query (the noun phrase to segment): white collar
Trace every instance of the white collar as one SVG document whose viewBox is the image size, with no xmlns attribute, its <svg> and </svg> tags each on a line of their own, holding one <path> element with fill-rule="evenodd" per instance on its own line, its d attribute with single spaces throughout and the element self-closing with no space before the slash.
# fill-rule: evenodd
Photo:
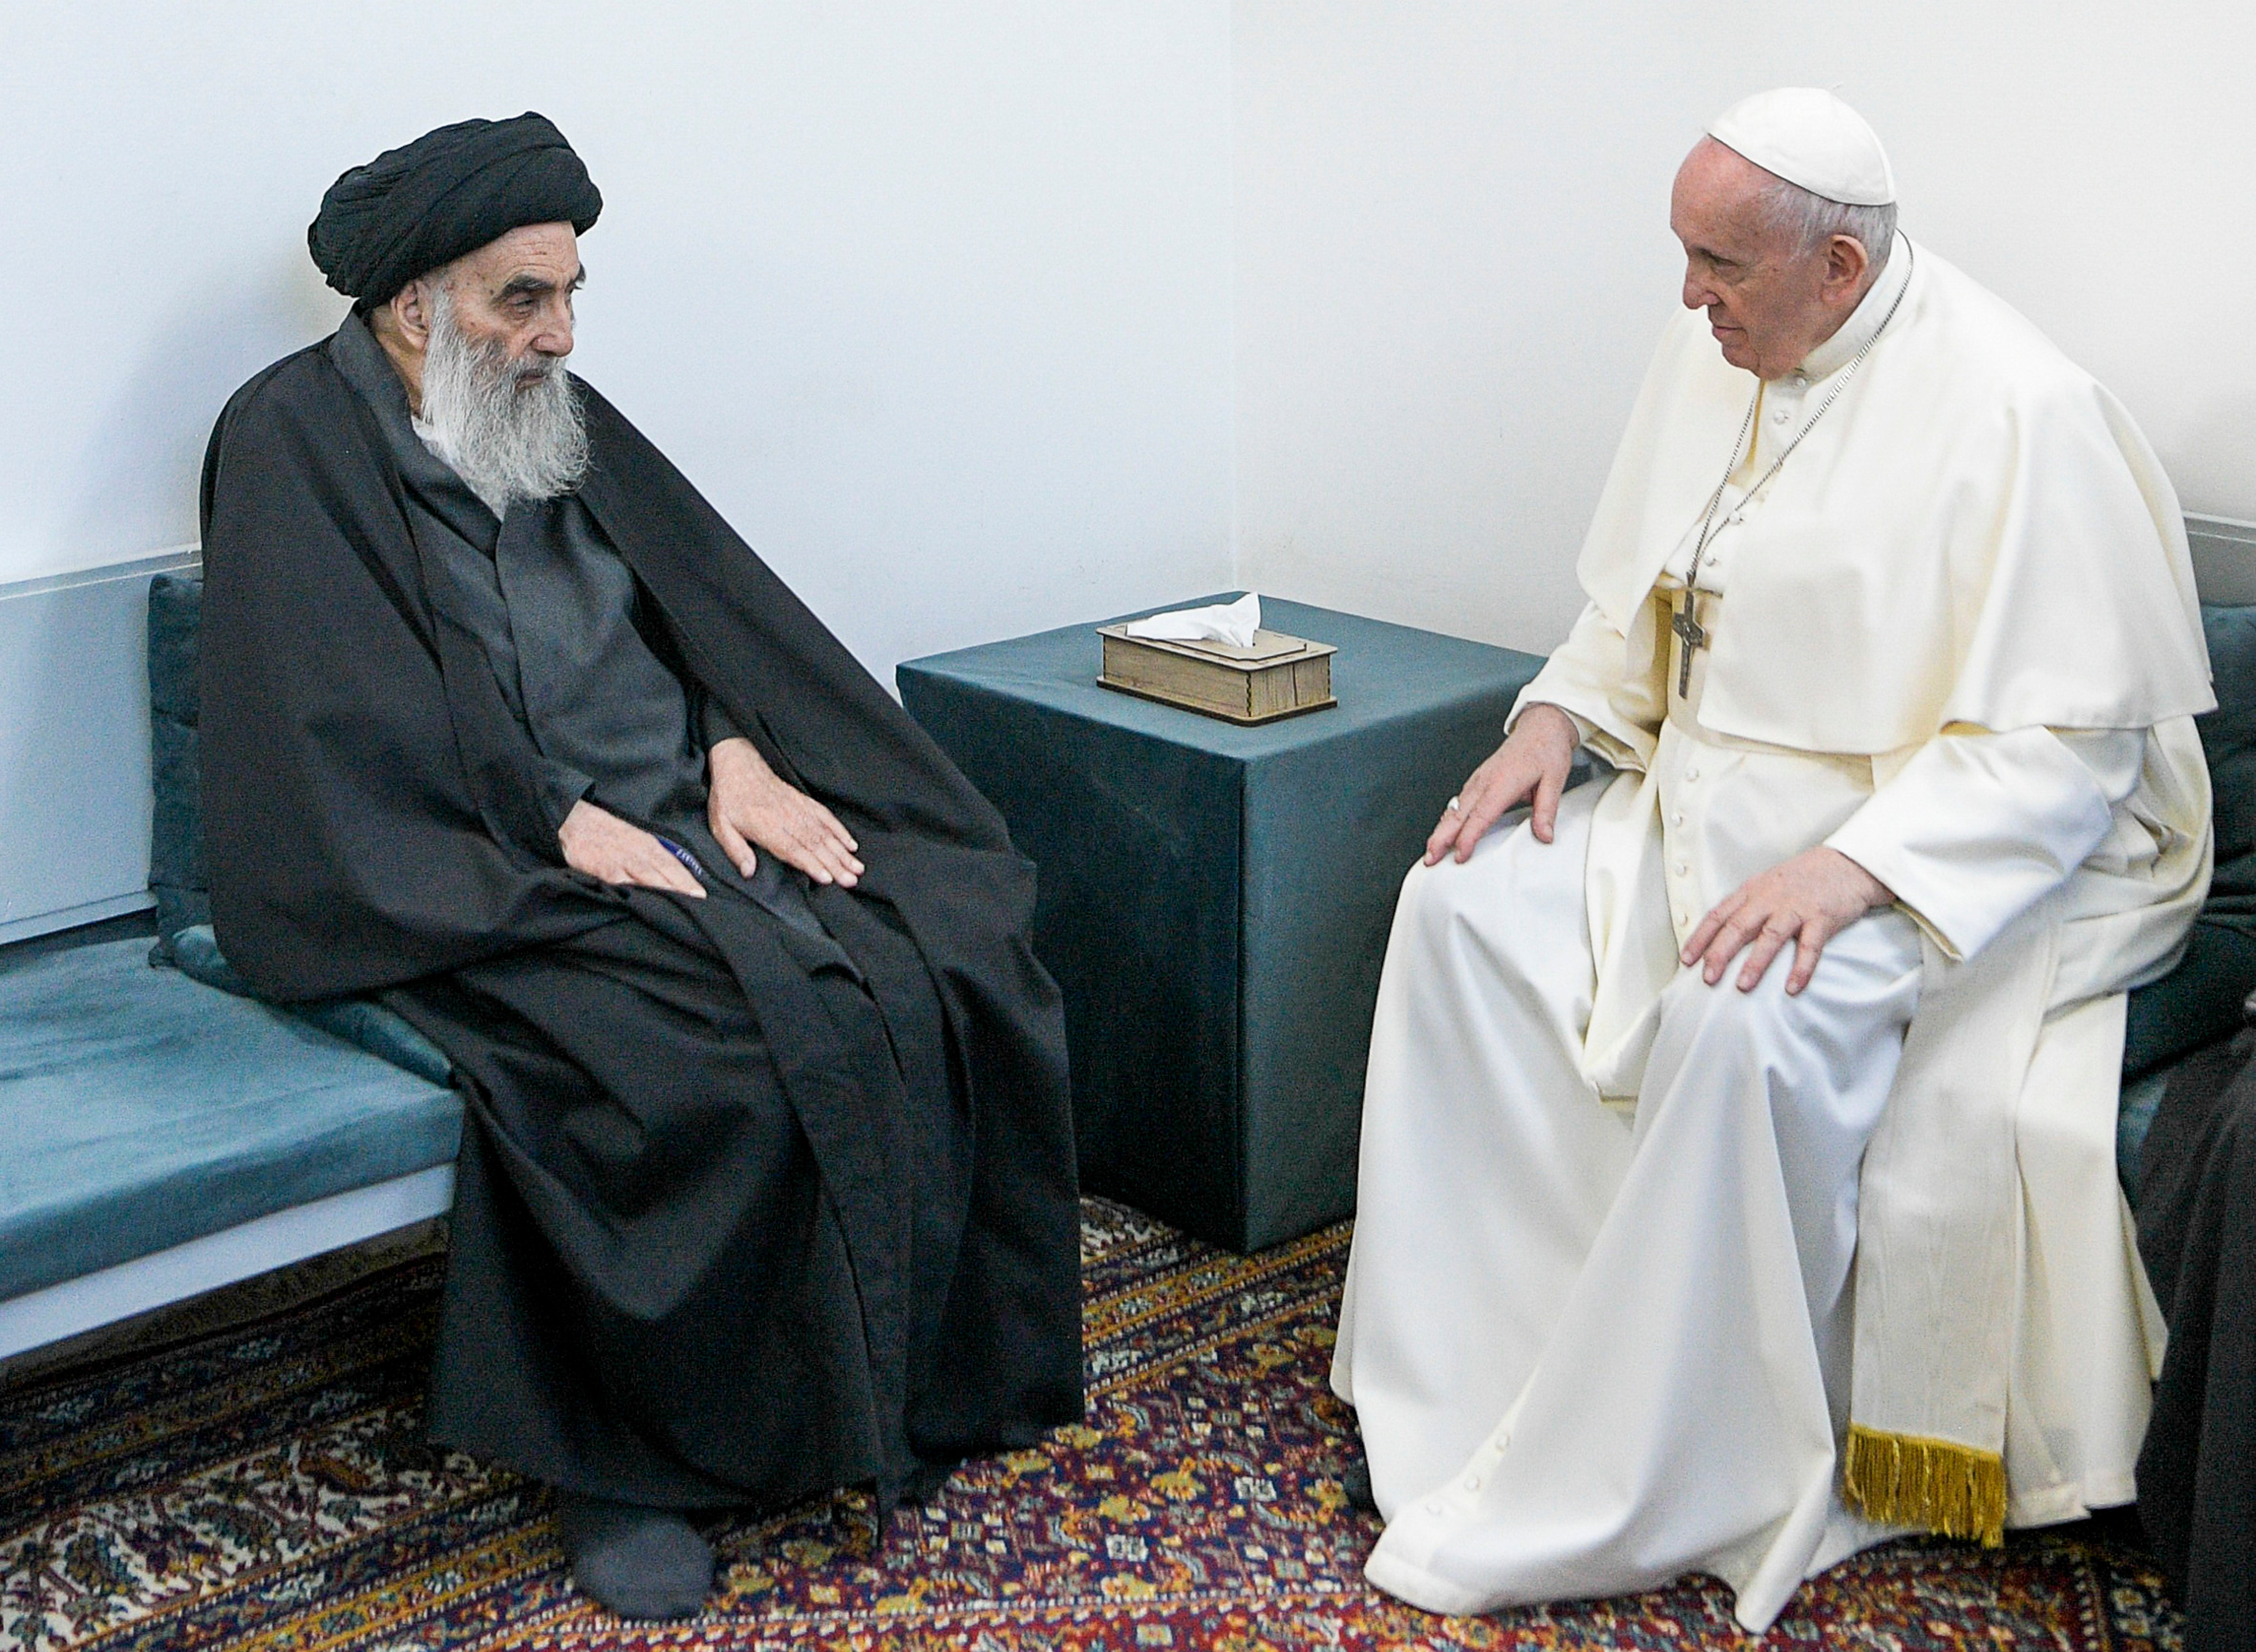
<svg viewBox="0 0 2256 1652">
<path fill-rule="evenodd" d="M 1898 232 L 1886 265 L 1846 321 L 1829 337 L 1809 353 L 1797 371 L 1809 383 L 1821 382 L 1843 368 L 1870 342 L 1892 310 L 1911 277 L 1914 260 L 1907 237 Z"/>
</svg>

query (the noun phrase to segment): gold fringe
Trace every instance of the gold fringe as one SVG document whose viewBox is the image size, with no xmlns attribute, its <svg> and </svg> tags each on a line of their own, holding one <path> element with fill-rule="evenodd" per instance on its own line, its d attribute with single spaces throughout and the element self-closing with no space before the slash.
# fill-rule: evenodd
<svg viewBox="0 0 2256 1652">
<path fill-rule="evenodd" d="M 2001 1546 L 2007 1498 L 2002 1456 L 1937 1438 L 1876 1430 L 1851 1423 L 1844 1465 L 1843 1486 L 1846 1497 L 1873 1520 L 1885 1524 L 1912 1525 L 1944 1536 L 1978 1539 L 1985 1547 Z"/>
</svg>

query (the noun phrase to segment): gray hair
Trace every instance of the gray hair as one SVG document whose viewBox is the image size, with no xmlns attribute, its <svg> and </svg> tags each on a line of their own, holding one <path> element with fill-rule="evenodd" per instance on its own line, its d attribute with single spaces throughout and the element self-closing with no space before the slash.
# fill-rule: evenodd
<svg viewBox="0 0 2256 1652">
<path fill-rule="evenodd" d="M 1865 249 L 1875 273 L 1885 266 L 1892 251 L 1899 210 L 1894 201 L 1879 206 L 1853 206 L 1826 198 L 1786 180 L 1773 177 L 1762 191 L 1762 207 L 1771 229 L 1793 237 L 1801 256 L 1820 251 L 1834 235 L 1844 235 L 1859 242 Z"/>
</svg>

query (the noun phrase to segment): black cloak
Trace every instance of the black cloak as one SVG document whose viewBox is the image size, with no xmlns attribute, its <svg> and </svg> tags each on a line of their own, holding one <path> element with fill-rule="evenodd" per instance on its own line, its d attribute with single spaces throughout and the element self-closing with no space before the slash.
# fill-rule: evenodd
<svg viewBox="0 0 2256 1652">
<path fill-rule="evenodd" d="M 568 869 L 534 780 L 534 752 L 416 536 L 381 428 L 321 343 L 274 364 L 234 395 L 215 427 L 203 469 L 202 762 L 213 920 L 229 960 L 257 992 L 282 1001 L 376 992 L 448 1051 L 468 1103 L 448 1285 L 433 1387 L 434 1435 L 575 1491 L 663 1507 L 765 1504 L 863 1480 L 890 1499 L 966 1454 L 1025 1443 L 1081 1414 L 1076 1191 L 1059 997 L 1028 943 L 1034 876 L 991 805 L 668 462 L 604 399 L 582 384 L 593 455 L 581 498 L 631 569 L 669 662 L 722 706 L 780 774 L 828 804 L 857 837 L 868 872 L 856 890 L 814 887 L 809 901 L 838 946 L 811 947 L 750 902 L 611 887 Z"/>
<path fill-rule="evenodd" d="M 2174 1071 L 2140 1154 L 2138 1225 L 2139 1248 L 2169 1328 L 2164 1363 L 2136 1472 L 2141 1521 L 2187 1613 L 2186 1652 L 2256 1652 L 2256 1030 L 2196 1054 Z"/>
</svg>

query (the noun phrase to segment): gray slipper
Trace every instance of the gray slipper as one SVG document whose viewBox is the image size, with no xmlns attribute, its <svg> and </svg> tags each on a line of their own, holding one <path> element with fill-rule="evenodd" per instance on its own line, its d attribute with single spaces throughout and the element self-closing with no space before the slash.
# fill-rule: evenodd
<svg viewBox="0 0 2256 1652">
<path fill-rule="evenodd" d="M 1375 1514 L 1378 1510 L 1367 1463 L 1359 1458 L 1342 1469 L 1340 1475 L 1342 1488 L 1350 1507 L 1361 1512 Z"/>
<path fill-rule="evenodd" d="M 557 1502 L 561 1540 L 579 1589 L 621 1618 L 669 1620 L 694 1615 L 702 1608 L 714 1584 L 715 1557 L 712 1549 L 680 1513 L 610 1501 L 559 1492 Z"/>
</svg>

